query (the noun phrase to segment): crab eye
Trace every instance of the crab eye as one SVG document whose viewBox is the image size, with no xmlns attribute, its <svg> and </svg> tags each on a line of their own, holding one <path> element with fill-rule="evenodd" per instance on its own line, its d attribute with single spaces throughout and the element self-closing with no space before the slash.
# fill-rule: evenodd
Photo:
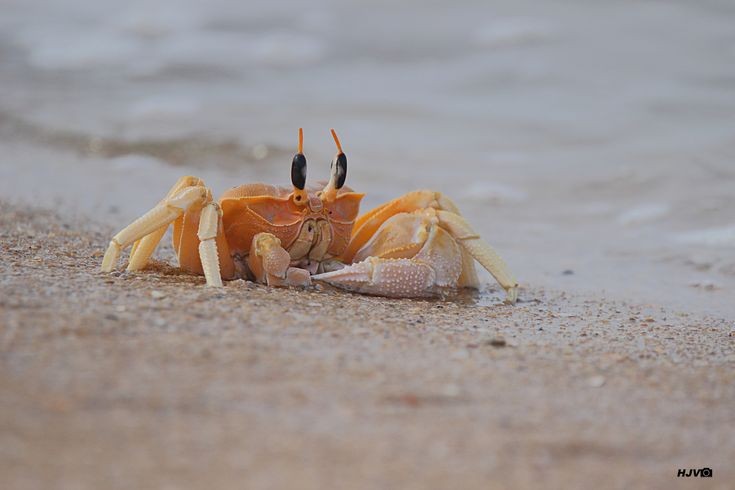
<svg viewBox="0 0 735 490">
<path fill-rule="evenodd" d="M 331 169 L 331 182 L 334 183 L 334 189 L 338 190 L 344 185 L 347 172 L 347 160 L 342 148 L 340 141 L 334 129 L 331 129 L 330 131 L 337 148 L 337 154 L 332 162 Z"/>
<path fill-rule="evenodd" d="M 306 180 L 307 162 L 305 156 L 301 153 L 297 153 L 294 157 L 292 162 L 291 173 L 291 177 L 292 183 L 294 187 L 300 190 L 304 189 Z"/>
<path fill-rule="evenodd" d="M 335 189 L 339 189 L 343 187 L 346 179 L 347 173 L 347 161 L 346 157 L 344 153 L 339 153 L 335 158 L 332 164 L 332 173 L 334 177 Z"/>
<path fill-rule="evenodd" d="M 303 191 L 305 186 L 306 178 L 307 161 L 303 153 L 303 128 L 299 128 L 298 137 L 298 148 L 292 162 L 291 174 L 291 178 L 294 188 L 300 191 Z M 306 197 L 303 192 L 297 192 L 296 200 L 300 200 Z"/>
</svg>

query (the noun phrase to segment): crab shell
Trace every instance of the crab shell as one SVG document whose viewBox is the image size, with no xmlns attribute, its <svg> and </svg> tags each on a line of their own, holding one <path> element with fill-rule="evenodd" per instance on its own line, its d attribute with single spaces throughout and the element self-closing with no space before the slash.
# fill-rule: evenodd
<svg viewBox="0 0 735 490">
<path fill-rule="evenodd" d="M 292 264 L 305 263 L 318 264 L 326 259 L 339 257 L 348 245 L 354 223 L 358 215 L 360 204 L 364 194 L 354 192 L 347 187 L 343 187 L 333 196 L 327 196 L 322 191 L 324 184 L 307 187 L 303 193 L 297 193 L 291 188 L 257 183 L 239 186 L 224 192 L 219 202 L 222 211 L 223 229 L 230 255 L 241 259 L 248 256 L 253 239 L 258 233 L 269 233 L 278 238 L 281 245 L 289 254 Z"/>
</svg>

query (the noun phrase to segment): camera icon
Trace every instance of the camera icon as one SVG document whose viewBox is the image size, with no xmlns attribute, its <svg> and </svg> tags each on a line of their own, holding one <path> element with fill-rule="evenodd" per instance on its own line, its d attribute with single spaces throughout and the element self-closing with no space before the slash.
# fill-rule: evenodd
<svg viewBox="0 0 735 490">
<path fill-rule="evenodd" d="M 711 468 L 701 468 L 700 472 L 700 476 L 703 477 L 711 477 L 713 476 L 713 472 Z"/>
</svg>

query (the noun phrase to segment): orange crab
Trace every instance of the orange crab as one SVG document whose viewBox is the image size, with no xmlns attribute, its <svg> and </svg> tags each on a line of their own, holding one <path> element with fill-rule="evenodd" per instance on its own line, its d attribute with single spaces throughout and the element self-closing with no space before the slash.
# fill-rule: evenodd
<svg viewBox="0 0 735 490">
<path fill-rule="evenodd" d="M 345 186 L 347 160 L 336 133 L 331 130 L 338 151 L 331 164 L 331 179 L 322 188 L 306 187 L 306 159 L 303 154 L 303 132 L 300 128 L 298 151 L 293 159 L 291 170 L 292 189 L 259 183 L 244 185 L 227 190 L 217 203 L 202 180 L 192 176 L 182 177 L 159 204 L 113 237 L 103 259 L 101 271 L 112 272 L 123 248 L 133 244 L 127 269 L 133 271 L 143 269 L 169 226 L 173 222 L 173 244 L 181 268 L 205 276 L 207 286 L 222 287 L 222 280 L 245 278 L 275 286 L 305 286 L 316 280 L 356 292 L 393 297 L 418 297 L 435 295 L 443 288 L 478 287 L 478 280 L 474 266 L 475 259 L 491 273 L 507 293 L 506 302 L 516 302 L 518 285 L 501 258 L 473 230 L 450 199 L 438 192 L 421 190 L 408 193 L 357 217 L 362 196 Z"/>
</svg>

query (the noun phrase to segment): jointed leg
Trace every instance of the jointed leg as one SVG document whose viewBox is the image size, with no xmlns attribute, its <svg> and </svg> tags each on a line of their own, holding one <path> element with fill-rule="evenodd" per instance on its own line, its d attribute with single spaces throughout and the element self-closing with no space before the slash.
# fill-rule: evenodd
<svg viewBox="0 0 735 490">
<path fill-rule="evenodd" d="M 206 281 L 208 287 L 223 287 L 216 240 L 221 216 L 221 212 L 219 206 L 213 202 L 209 202 L 203 209 L 200 218 L 198 233 L 199 245 L 199 255 Z"/>
<path fill-rule="evenodd" d="M 462 216 L 448 211 L 438 210 L 437 214 L 442 224 L 460 244 L 467 251 L 491 274 L 506 291 L 507 295 L 506 302 L 515 303 L 517 299 L 518 289 L 518 283 L 509 270 L 503 259 L 486 243 L 479 236 Z"/>
<path fill-rule="evenodd" d="M 385 221 L 400 213 L 410 213 L 419 209 L 423 209 L 437 205 L 436 197 L 438 193 L 431 191 L 422 190 L 412 192 L 388 202 L 369 211 L 358 218 L 355 222 L 349 245 L 340 258 L 346 263 L 351 263 L 357 253 L 373 236 Z"/>
<path fill-rule="evenodd" d="M 150 258 L 165 234 L 169 224 L 166 224 L 157 230 L 137 241 L 133 244 L 127 268 L 128 271 L 133 271 L 142 270 L 147 264 Z M 190 176 L 185 176 L 180 178 L 174 186 L 169 191 L 165 198 L 160 204 L 173 197 L 186 187 L 203 186 L 204 182 L 200 179 Z"/>
<path fill-rule="evenodd" d="M 128 264 L 126 271 L 135 271 L 142 270 L 147 264 L 158 245 L 165 234 L 168 226 L 164 224 L 164 226 L 135 242 L 132 247 Z"/>
<path fill-rule="evenodd" d="M 462 256 L 466 258 L 470 255 L 489 271 L 507 292 L 507 302 L 514 303 L 517 298 L 517 282 L 508 269 L 505 263 L 493 249 L 483 241 L 460 214 L 458 208 L 449 198 L 438 192 L 422 190 L 408 193 L 368 212 L 356 221 L 350 243 L 341 259 L 348 263 L 365 255 L 363 249 L 385 222 L 398 215 L 424 209 L 435 209 L 442 225 L 462 247 Z M 459 280 L 465 285 L 475 285 L 477 281 L 473 268 L 463 262 L 463 271 Z"/>
<path fill-rule="evenodd" d="M 122 230 L 112 238 L 104 257 L 101 268 L 102 272 L 111 272 L 115 265 L 123 248 L 155 232 L 159 232 L 166 227 L 193 205 L 202 205 L 212 198 L 206 187 L 196 186 L 183 189 L 172 197 L 166 199 Z M 135 251 L 141 257 L 152 252 L 149 240 L 148 244 L 140 243 Z M 151 241 L 156 238 L 152 236 Z"/>
</svg>

